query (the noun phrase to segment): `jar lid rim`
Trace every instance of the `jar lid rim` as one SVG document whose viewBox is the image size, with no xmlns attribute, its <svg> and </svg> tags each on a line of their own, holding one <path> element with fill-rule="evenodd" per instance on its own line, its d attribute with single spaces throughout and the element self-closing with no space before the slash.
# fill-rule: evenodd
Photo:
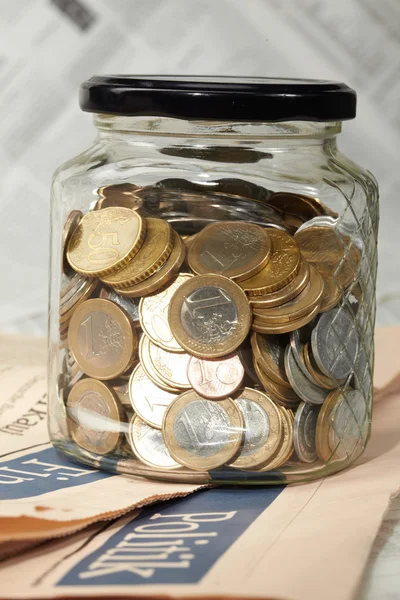
<svg viewBox="0 0 400 600">
<path fill-rule="evenodd" d="M 83 111 L 129 116 L 152 116 L 189 119 L 233 121 L 269 121 L 273 122 L 297 120 L 310 121 L 337 121 L 355 118 L 356 109 L 356 92 L 344 83 L 324 80 L 249 77 L 155 75 L 102 75 L 93 77 L 81 84 L 80 91 L 80 106 Z"/>
</svg>

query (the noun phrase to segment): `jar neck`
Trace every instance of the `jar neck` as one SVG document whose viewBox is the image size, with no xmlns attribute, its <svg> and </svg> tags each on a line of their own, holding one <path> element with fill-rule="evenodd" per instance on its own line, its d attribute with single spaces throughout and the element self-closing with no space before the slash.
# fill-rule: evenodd
<svg viewBox="0 0 400 600">
<path fill-rule="evenodd" d="M 214 139 L 218 141 L 218 145 L 236 143 L 251 143 L 269 142 L 273 145 L 321 145 L 328 140 L 334 140 L 341 131 L 341 122 L 286 121 L 277 123 L 267 122 L 240 122 L 185 120 L 160 117 L 136 117 L 118 116 L 103 114 L 95 114 L 94 123 L 99 132 L 100 138 L 106 141 L 110 142 L 114 139 L 128 142 L 133 141 L 135 136 L 159 138 L 173 137 L 178 138 L 184 143 L 185 139 L 191 142 L 197 138 L 199 144 L 201 139 L 207 139 L 208 143 Z"/>
</svg>

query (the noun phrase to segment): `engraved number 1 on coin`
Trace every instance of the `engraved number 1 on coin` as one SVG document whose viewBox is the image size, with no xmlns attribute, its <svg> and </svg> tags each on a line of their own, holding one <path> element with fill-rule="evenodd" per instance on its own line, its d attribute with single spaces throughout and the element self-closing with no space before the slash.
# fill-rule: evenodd
<svg viewBox="0 0 400 600">
<path fill-rule="evenodd" d="M 215 295 L 208 298 L 195 299 L 187 298 L 185 300 L 185 304 L 192 318 L 196 319 L 202 311 L 212 308 L 217 307 L 232 303 L 230 299 L 221 289 L 215 289 Z"/>
<path fill-rule="evenodd" d="M 83 322 L 82 320 L 81 326 L 84 332 L 84 345 L 85 349 L 82 353 L 86 360 L 89 360 L 95 357 L 100 355 L 100 353 L 95 351 L 94 346 L 94 341 L 93 322 L 92 315 L 89 315 Z"/>
</svg>

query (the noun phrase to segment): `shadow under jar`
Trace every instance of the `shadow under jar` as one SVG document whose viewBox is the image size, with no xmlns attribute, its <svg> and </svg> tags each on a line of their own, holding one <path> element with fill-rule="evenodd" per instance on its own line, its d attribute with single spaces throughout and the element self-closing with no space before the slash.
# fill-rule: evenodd
<svg viewBox="0 0 400 600">
<path fill-rule="evenodd" d="M 356 93 L 342 83 L 310 80 L 114 76 L 93 78 L 81 85 L 80 108 L 93 113 L 97 136 L 92 146 L 57 170 L 52 187 L 52 225 L 49 324 L 49 424 L 53 444 L 81 462 L 117 472 L 176 481 L 261 484 L 298 482 L 324 476 L 349 466 L 362 452 L 368 440 L 371 419 L 378 204 L 377 185 L 373 176 L 349 160 L 336 147 L 342 121 L 355 117 Z"/>
</svg>

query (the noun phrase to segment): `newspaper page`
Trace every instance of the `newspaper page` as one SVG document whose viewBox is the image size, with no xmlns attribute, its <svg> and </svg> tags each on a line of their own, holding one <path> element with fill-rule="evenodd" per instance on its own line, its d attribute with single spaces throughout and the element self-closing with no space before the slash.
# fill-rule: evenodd
<svg viewBox="0 0 400 600">
<path fill-rule="evenodd" d="M 113 518 L 135 507 L 178 496 L 189 494 L 199 487 L 195 485 L 154 482 L 131 476 L 125 476 L 100 471 L 74 463 L 58 451 L 49 443 L 46 409 L 47 405 L 45 341 L 12 336 L 0 336 L 0 557 L 2 543 L 36 540 L 63 535 L 81 528 L 94 521 Z"/>
<path fill-rule="evenodd" d="M 354 467 L 334 476 L 302 485 L 246 488 L 220 488 L 200 491 L 190 496 L 136 510 L 112 522 L 98 522 L 83 532 L 34 548 L 2 562 L 0 598 L 107 597 L 184 597 L 283 598 L 293 600 L 345 600 L 355 597 L 373 543 L 391 499 L 399 490 L 400 433 L 397 418 L 400 407 L 400 393 L 396 392 L 376 404 L 371 439 L 365 453 Z M 115 508 L 122 478 L 96 472 L 76 477 L 71 486 L 82 477 L 100 478 L 79 488 L 79 501 L 86 511 L 84 494 L 94 503 L 101 487 L 107 496 L 107 478 L 113 482 L 113 495 L 108 498 L 109 506 Z M 65 479 L 73 480 L 67 466 L 34 457 L 33 461 L 8 474 L 29 479 L 28 469 L 40 474 L 47 474 L 46 469 L 60 477 L 59 498 L 71 490 Z M 383 375 L 376 381 L 389 381 L 397 371 L 396 356 L 391 350 L 400 333 L 397 328 L 377 335 L 377 353 L 386 366 Z M 51 491 L 36 499 L 45 508 L 57 492 Z M 25 499 L 16 499 L 27 511 Z M 24 581 L 17 576 L 23 568 Z"/>
<path fill-rule="evenodd" d="M 0 329 L 30 333 L 44 333 L 46 326 L 49 191 L 52 172 L 62 163 L 83 151 L 95 136 L 91 116 L 80 111 L 78 105 L 78 88 L 80 83 L 94 74 L 109 73 L 223 75 L 318 78 L 344 81 L 358 91 L 358 114 L 356 120 L 345 124 L 339 143 L 340 148 L 377 177 L 381 187 L 380 260 L 378 291 L 378 319 L 381 324 L 400 322 L 399 277 L 400 257 L 397 232 L 399 218 L 397 198 L 400 181 L 397 150 L 400 143 L 400 119 L 398 110 L 400 95 L 400 5 L 398 0 L 251 0 L 195 0 L 3 0 L 0 4 L 0 153 L 0 212 L 2 223 L 0 266 L 2 277 L 2 309 L 0 313 Z M 26 242 L 34 237 L 35 241 L 26 252 Z"/>
</svg>

